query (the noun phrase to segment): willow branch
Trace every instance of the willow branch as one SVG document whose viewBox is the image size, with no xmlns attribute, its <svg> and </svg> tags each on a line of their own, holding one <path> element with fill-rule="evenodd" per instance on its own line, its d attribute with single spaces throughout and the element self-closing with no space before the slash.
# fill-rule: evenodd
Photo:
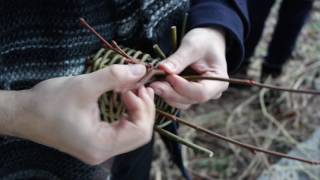
<svg viewBox="0 0 320 180">
<path fill-rule="evenodd" d="M 213 76 L 208 77 L 195 75 L 190 75 L 192 76 L 180 76 L 186 79 L 191 81 L 202 80 L 213 80 L 229 82 L 229 83 L 245 85 L 250 86 L 254 86 L 262 88 L 266 88 L 274 90 L 283 91 L 294 93 L 300 93 L 307 94 L 320 95 L 320 91 L 312 90 L 305 90 L 293 89 L 282 87 L 271 85 L 261 83 L 251 80 L 239 79 L 231 78 L 211 77 Z M 105 47 L 110 49 L 117 53 L 125 58 L 125 62 L 128 63 L 133 64 L 137 64 L 137 63 L 146 65 L 149 69 L 150 69 L 146 75 L 140 82 L 147 83 L 151 81 L 151 79 L 156 79 L 152 76 L 159 75 L 165 75 L 167 74 L 163 71 L 158 69 L 151 69 L 149 68 L 151 67 L 146 64 L 142 63 L 135 59 L 131 57 L 127 54 L 119 47 L 115 41 L 112 41 L 112 44 L 109 43 L 91 26 L 82 18 L 80 18 L 80 23 L 90 31 L 101 41 L 104 46 Z M 161 49 L 158 45 L 154 45 L 154 50 L 158 53 L 160 57 L 164 59 L 166 57 Z"/>
<path fill-rule="evenodd" d="M 80 24 L 86 28 L 97 37 L 105 48 L 113 50 L 115 52 L 125 58 L 125 62 L 129 64 L 135 64 L 140 63 L 139 61 L 133 58 L 126 53 L 118 46 L 116 42 L 112 40 L 112 44 L 111 44 L 106 40 L 102 37 L 102 35 L 97 32 L 92 26 L 88 24 L 84 18 L 80 18 Z"/>
<path fill-rule="evenodd" d="M 292 89 L 279 86 L 277 86 L 261 83 L 257 82 L 253 80 L 241 79 L 231 78 L 213 77 L 212 76 L 208 77 L 204 76 L 193 75 L 191 76 L 180 76 L 186 79 L 191 81 L 202 80 L 214 80 L 228 82 L 233 84 L 237 84 L 249 86 L 255 86 L 261 88 L 265 88 L 273 90 L 284 91 L 294 93 L 310 94 L 315 95 L 320 95 L 320 91 L 314 90 L 308 90 Z"/>
<path fill-rule="evenodd" d="M 175 140 L 175 141 L 188 147 L 194 150 L 195 151 L 207 154 L 210 158 L 211 157 L 215 154 L 210 150 L 208 149 L 195 144 L 184 139 L 170 132 L 165 130 L 158 127 L 154 127 L 156 131 L 162 135 L 167 137 L 171 139 L 171 140 Z"/>
<path fill-rule="evenodd" d="M 165 59 L 166 57 L 165 53 L 164 53 L 158 44 L 154 44 L 153 47 L 154 52 L 162 59 Z"/>
<path fill-rule="evenodd" d="M 176 26 L 172 26 L 171 29 L 171 42 L 172 40 L 171 44 L 172 42 L 172 47 L 173 51 L 177 51 L 176 50 L 178 46 L 177 33 L 177 27 Z"/>
<path fill-rule="evenodd" d="M 263 149 L 255 146 L 239 142 L 231 138 L 227 137 L 193 124 L 186 121 L 182 119 L 162 111 L 157 109 L 157 112 L 170 119 L 181 123 L 188 126 L 217 138 L 236 145 L 249 150 L 254 153 L 256 152 L 260 152 L 272 155 L 303 162 L 311 164 L 315 164 L 319 165 L 320 161 L 312 161 L 301 158 L 291 156 L 281 153 L 273 151 Z M 302 93 L 307 94 L 320 95 L 320 91 L 312 90 L 303 90 L 293 89 L 271 85 L 255 82 L 257 81 L 229 78 L 214 77 L 194 76 L 180 76 L 186 79 L 191 81 L 202 80 L 214 80 L 227 82 L 235 84 L 238 84 L 250 86 L 254 86 L 262 88 L 266 88 L 274 90 L 284 91 L 294 93 Z M 90 31 L 102 42 L 103 46 L 112 50 L 125 58 L 125 62 L 130 63 L 136 64 L 141 62 L 134 59 L 127 54 L 119 47 L 115 41 L 112 41 L 112 44 L 109 43 L 91 26 L 82 18 L 80 18 L 80 23 Z M 157 79 L 153 76 L 163 76 L 167 74 L 163 71 L 158 69 L 150 69 L 144 78 L 143 77 L 139 83 L 143 83 L 144 84 L 152 81 L 152 79 Z M 165 57 L 164 53 L 161 52 L 161 49 L 154 45 L 154 47 L 162 57 L 166 58 Z"/>
<path fill-rule="evenodd" d="M 97 37 L 101 42 L 103 44 L 108 48 L 114 50 L 114 49 L 111 44 L 106 41 L 92 26 L 90 26 L 84 18 L 80 18 L 80 24 L 85 27 Z"/>
<path fill-rule="evenodd" d="M 309 160 L 302 158 L 290 156 L 289 155 L 274 151 L 272 151 L 261 148 L 248 144 L 243 143 L 233 139 L 219 134 L 204 128 L 191 123 L 178 117 L 172 115 L 157 109 L 156 111 L 160 114 L 164 116 L 173 121 L 176 121 L 182 124 L 186 125 L 211 136 L 227 142 L 232 144 L 237 145 L 250 151 L 254 153 L 257 152 L 259 152 L 271 155 L 276 156 L 283 158 L 294 160 L 310 164 L 315 165 L 320 165 L 320 161 L 315 161 Z"/>
<path fill-rule="evenodd" d="M 185 13 L 182 24 L 181 33 L 181 40 L 184 36 L 187 28 L 188 14 L 189 13 Z"/>
</svg>

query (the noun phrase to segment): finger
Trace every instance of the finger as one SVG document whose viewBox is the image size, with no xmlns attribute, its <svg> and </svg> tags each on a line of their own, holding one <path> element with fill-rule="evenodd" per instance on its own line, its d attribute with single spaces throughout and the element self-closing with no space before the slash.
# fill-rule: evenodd
<svg viewBox="0 0 320 180">
<path fill-rule="evenodd" d="M 177 108 L 176 104 L 192 104 L 197 103 L 191 99 L 180 94 L 176 91 L 174 89 L 168 82 L 155 82 L 150 85 L 150 87 L 154 89 L 155 93 L 156 94 L 161 97 L 167 102 L 171 105 L 173 105 Z"/>
<path fill-rule="evenodd" d="M 146 143 L 149 142 L 152 136 L 152 127 L 140 127 L 135 124 L 127 119 L 125 118 L 121 118 L 120 120 L 111 124 L 110 128 L 106 128 L 102 130 L 100 137 L 104 137 L 105 140 L 99 141 L 104 143 L 104 145 L 100 147 L 113 147 L 109 150 L 108 154 L 111 154 L 112 156 L 128 152 L 129 151 L 133 150 Z"/>
<path fill-rule="evenodd" d="M 165 101 L 171 106 L 177 108 L 181 110 L 188 110 L 186 109 L 190 108 L 191 104 L 182 104 L 177 102 Z"/>
<path fill-rule="evenodd" d="M 142 101 L 146 103 L 142 104 L 145 106 L 152 106 L 154 104 L 153 101 L 149 95 L 149 93 L 145 87 L 144 86 L 140 86 L 142 87 L 139 87 L 138 92 L 138 97 L 141 98 Z M 145 107 L 148 108 L 143 110 L 147 111 L 149 108 L 150 107 Z M 142 106 L 141 108 L 143 108 Z"/>
<path fill-rule="evenodd" d="M 191 45 L 188 43 L 182 43 L 178 50 L 162 62 L 159 66 L 160 68 L 164 70 L 170 74 L 178 74 L 184 70 L 187 67 L 198 60 L 198 59 L 194 53 L 194 52 Z"/>
<path fill-rule="evenodd" d="M 144 93 L 142 92 L 139 93 L 139 97 L 141 97 L 142 98 L 145 103 L 146 101 L 147 106 L 150 106 L 154 104 L 154 92 L 152 88 L 148 87 L 149 88 L 145 88 L 145 92 Z"/>
<path fill-rule="evenodd" d="M 138 95 L 136 95 L 132 92 L 130 91 L 126 93 L 123 94 L 123 101 L 126 107 L 128 112 L 129 120 L 130 120 L 135 124 L 142 127 L 148 126 L 152 127 L 154 120 L 154 112 L 155 106 L 153 102 L 150 98 L 146 97 L 148 96 L 147 91 L 145 87 L 140 87 L 138 90 Z M 144 102 L 144 99 L 146 99 L 147 103 Z"/>
<path fill-rule="evenodd" d="M 167 77 L 167 80 L 171 85 L 178 93 L 195 101 L 198 103 L 206 102 L 210 99 L 218 99 L 222 94 L 222 92 L 226 90 L 228 86 L 228 83 L 219 81 L 204 80 L 197 82 L 191 82 L 184 79 L 179 76 L 175 75 L 171 75 Z M 205 73 L 202 75 L 208 76 L 212 76 L 212 73 Z"/>
<path fill-rule="evenodd" d="M 128 116 L 129 114 L 130 119 L 135 120 L 135 119 L 139 119 L 138 114 L 140 113 L 136 113 L 142 109 L 140 109 L 143 104 L 142 100 L 136 95 L 131 91 L 127 91 L 129 92 L 122 93 L 122 100 L 127 110 Z"/>
<path fill-rule="evenodd" d="M 152 88 L 148 87 L 147 90 L 148 93 L 150 98 L 151 98 L 152 101 L 154 101 L 154 90 Z"/>
<path fill-rule="evenodd" d="M 113 65 L 97 71 L 89 74 L 86 79 L 86 83 L 89 88 L 94 92 L 100 95 L 105 92 L 110 90 L 121 91 L 127 90 L 136 86 L 134 85 L 145 75 L 146 71 L 146 70 L 145 66 L 139 64 L 137 65 Z"/>
<path fill-rule="evenodd" d="M 88 149 L 88 153 L 85 153 L 85 155 L 88 155 L 88 158 L 83 158 L 90 164 L 95 165 L 99 164 L 103 162 L 107 159 L 116 155 L 124 153 L 135 149 L 151 140 L 153 129 L 153 125 L 145 126 L 144 124 L 140 125 L 134 123 L 124 116 L 117 121 L 111 124 L 104 122 L 100 122 L 92 137 L 94 137 L 94 139 L 91 143 Z"/>
<path fill-rule="evenodd" d="M 138 91 L 138 95 L 144 103 L 140 106 L 141 112 L 139 113 L 144 113 L 143 118 L 139 118 L 139 121 L 136 121 L 136 123 L 140 123 L 144 125 L 148 125 L 153 126 L 153 125 L 155 118 L 155 105 L 153 99 L 153 98 L 149 96 L 153 96 L 153 91 L 151 88 L 148 88 L 152 90 L 148 90 L 151 92 L 148 92 L 147 87 L 146 89 L 143 85 L 142 87 L 140 87 Z M 152 94 L 148 95 L 150 94 L 148 93 L 152 93 Z"/>
</svg>

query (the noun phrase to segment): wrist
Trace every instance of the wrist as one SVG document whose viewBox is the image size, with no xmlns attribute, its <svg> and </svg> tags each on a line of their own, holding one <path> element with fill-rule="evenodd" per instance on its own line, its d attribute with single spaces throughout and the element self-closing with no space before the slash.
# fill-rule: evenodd
<svg viewBox="0 0 320 180">
<path fill-rule="evenodd" d="M 219 44 L 222 49 L 224 54 L 225 54 L 226 50 L 226 34 L 224 28 L 217 26 L 213 26 L 215 27 L 211 27 L 207 28 L 210 29 L 212 33 L 212 35 L 216 41 L 218 44 L 219 42 Z"/>
<path fill-rule="evenodd" d="M 27 113 L 26 112 L 26 108 L 27 103 L 31 103 L 27 101 L 29 94 L 28 90 L 22 90 L 20 91 L 2 91 L 0 97 L 1 95 L 0 106 L 0 112 L 1 110 L 0 116 L 1 120 L 0 121 L 0 134 L 4 135 L 17 136 L 18 132 L 19 122 L 22 118 L 26 118 Z"/>
</svg>

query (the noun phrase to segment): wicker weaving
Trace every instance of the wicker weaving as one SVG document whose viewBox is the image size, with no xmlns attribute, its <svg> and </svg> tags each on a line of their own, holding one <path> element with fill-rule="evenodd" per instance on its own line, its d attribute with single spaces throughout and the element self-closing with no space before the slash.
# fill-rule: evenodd
<svg viewBox="0 0 320 180">
<path fill-rule="evenodd" d="M 117 120 L 121 116 L 124 111 L 124 106 L 123 106 L 119 95 L 113 92 L 107 92 L 100 97 L 99 104 L 101 112 L 102 119 L 107 121 L 111 123 Z M 89 64 L 87 68 L 87 73 L 95 71 L 113 64 L 124 64 L 124 58 L 112 50 L 102 49 L 97 52 L 97 54 L 91 59 L 89 59 Z M 130 56 L 142 62 L 155 66 L 162 60 L 153 58 L 148 54 L 128 48 L 123 48 L 124 51 Z M 172 107 L 166 103 L 158 97 L 157 97 L 155 101 L 156 107 L 159 109 L 169 113 L 176 116 L 179 111 L 177 108 Z M 167 122 L 163 116 L 157 114 L 158 124 L 166 123 Z"/>
</svg>

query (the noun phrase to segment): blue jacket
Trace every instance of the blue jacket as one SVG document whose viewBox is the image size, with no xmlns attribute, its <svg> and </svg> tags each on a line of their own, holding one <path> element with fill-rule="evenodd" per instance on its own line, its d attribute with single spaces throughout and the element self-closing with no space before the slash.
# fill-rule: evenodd
<svg viewBox="0 0 320 180">
<path fill-rule="evenodd" d="M 190 28 L 200 27 L 219 26 L 224 28 L 227 33 L 228 41 L 228 50 L 227 54 L 228 68 L 230 72 L 234 72 L 240 64 L 244 56 L 244 43 L 245 39 L 248 35 L 249 31 L 249 18 L 247 6 L 247 0 L 191 0 L 190 17 Z"/>
</svg>

